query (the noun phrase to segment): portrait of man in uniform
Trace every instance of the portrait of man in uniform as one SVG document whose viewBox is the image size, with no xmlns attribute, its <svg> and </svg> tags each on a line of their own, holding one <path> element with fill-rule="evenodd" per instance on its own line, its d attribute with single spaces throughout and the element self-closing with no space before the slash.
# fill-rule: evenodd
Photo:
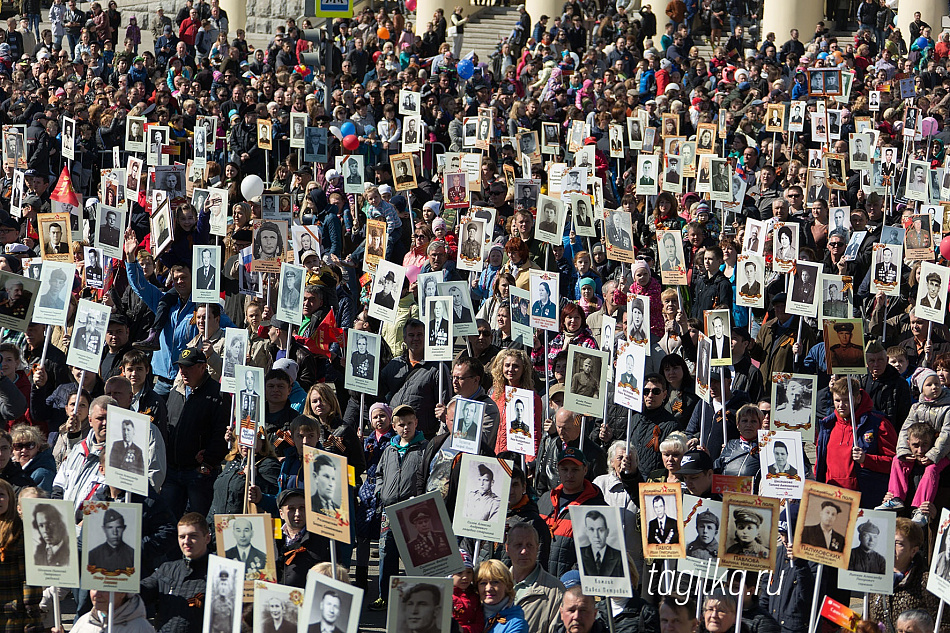
<svg viewBox="0 0 950 633">
<path fill-rule="evenodd" d="M 696 523 L 697 537 L 686 546 L 686 556 L 702 560 L 712 560 L 718 557 L 719 544 L 718 539 L 720 521 L 717 515 L 708 509 L 697 514 L 694 520 Z"/>
<path fill-rule="evenodd" d="M 886 574 L 886 558 L 875 550 L 880 536 L 880 528 L 870 520 L 865 521 L 857 526 L 858 545 L 851 549 L 848 570 L 865 573 Z"/>
<path fill-rule="evenodd" d="M 94 567 L 98 573 L 123 574 L 130 574 L 134 567 L 134 558 L 135 550 L 123 541 L 123 535 L 127 527 L 124 515 L 112 508 L 108 508 L 103 515 L 102 528 L 106 541 L 90 550 L 88 556 L 88 563 L 90 567 Z"/>
<path fill-rule="evenodd" d="M 652 509 L 655 516 L 649 522 L 647 528 L 648 529 L 647 540 L 648 544 L 670 544 L 679 542 L 679 537 L 677 523 L 676 519 L 667 515 L 667 511 L 666 500 L 664 496 L 658 495 L 652 499 Z M 675 502 L 673 506 L 675 509 Z"/>
</svg>

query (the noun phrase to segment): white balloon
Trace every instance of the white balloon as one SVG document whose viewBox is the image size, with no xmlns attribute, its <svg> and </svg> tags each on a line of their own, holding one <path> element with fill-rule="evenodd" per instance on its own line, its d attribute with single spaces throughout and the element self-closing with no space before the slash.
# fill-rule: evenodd
<svg viewBox="0 0 950 633">
<path fill-rule="evenodd" d="M 339 127 L 334 125 L 329 128 L 331 133 L 338 139 L 341 140 L 343 139 L 343 135 L 342 132 Z"/>
<path fill-rule="evenodd" d="M 261 195 L 264 190 L 264 184 L 262 179 L 257 174 L 250 174 L 243 179 L 241 186 L 241 190 L 243 195 L 246 200 L 250 200 Z"/>
</svg>

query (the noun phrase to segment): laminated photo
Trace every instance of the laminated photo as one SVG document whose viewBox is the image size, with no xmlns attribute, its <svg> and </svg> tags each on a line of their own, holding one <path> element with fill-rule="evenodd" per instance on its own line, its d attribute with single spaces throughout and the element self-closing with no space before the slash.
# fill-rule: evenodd
<svg viewBox="0 0 950 633">
<path fill-rule="evenodd" d="M 453 527 L 456 536 L 465 537 L 492 542 L 503 542 L 506 526 L 504 519 L 507 515 L 512 463 L 495 457 L 486 457 L 464 452 L 460 460 L 458 495 L 456 500 Z"/>
</svg>

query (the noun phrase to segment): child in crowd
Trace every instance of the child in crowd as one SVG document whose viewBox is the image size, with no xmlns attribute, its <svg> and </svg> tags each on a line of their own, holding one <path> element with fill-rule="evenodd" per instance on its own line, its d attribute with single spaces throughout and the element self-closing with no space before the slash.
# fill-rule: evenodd
<svg viewBox="0 0 950 633">
<path fill-rule="evenodd" d="M 912 521 L 922 527 L 928 523 L 927 514 L 920 509 L 922 504 L 934 502 L 941 473 L 950 462 L 950 390 L 941 384 L 936 373 L 929 368 L 919 368 L 914 374 L 914 383 L 920 393 L 920 400 L 913 407 L 899 435 L 895 458 L 892 462 L 888 491 L 883 503 L 877 509 L 898 510 L 903 509 L 915 465 L 920 464 L 923 468 L 923 475 L 917 487 L 912 504 L 914 511 Z"/>
<path fill-rule="evenodd" d="M 472 557 L 465 549 L 460 550 L 465 567 L 464 571 L 452 575 L 453 583 L 453 591 L 452 600 L 453 604 L 452 617 L 459 626 L 461 633 L 481 633 L 484 629 L 484 618 L 477 591 L 474 586 L 474 569 Z"/>
<path fill-rule="evenodd" d="M 897 369 L 901 376 L 907 380 L 909 386 L 911 386 L 911 378 L 909 370 L 910 364 L 905 349 L 900 346 L 892 346 L 886 350 L 888 358 L 888 363 L 896 369 Z"/>
</svg>

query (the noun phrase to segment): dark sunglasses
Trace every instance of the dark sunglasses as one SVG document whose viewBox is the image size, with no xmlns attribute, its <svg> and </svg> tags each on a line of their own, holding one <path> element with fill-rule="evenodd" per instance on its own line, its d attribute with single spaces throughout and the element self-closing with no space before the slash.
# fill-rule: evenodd
<svg viewBox="0 0 950 633">
<path fill-rule="evenodd" d="M 32 442 L 18 443 L 13 443 L 12 447 L 14 451 L 15 450 L 32 450 L 36 448 L 36 442 Z"/>
<path fill-rule="evenodd" d="M 663 389 L 655 387 L 653 388 L 643 388 L 643 395 L 662 395 Z"/>
</svg>

